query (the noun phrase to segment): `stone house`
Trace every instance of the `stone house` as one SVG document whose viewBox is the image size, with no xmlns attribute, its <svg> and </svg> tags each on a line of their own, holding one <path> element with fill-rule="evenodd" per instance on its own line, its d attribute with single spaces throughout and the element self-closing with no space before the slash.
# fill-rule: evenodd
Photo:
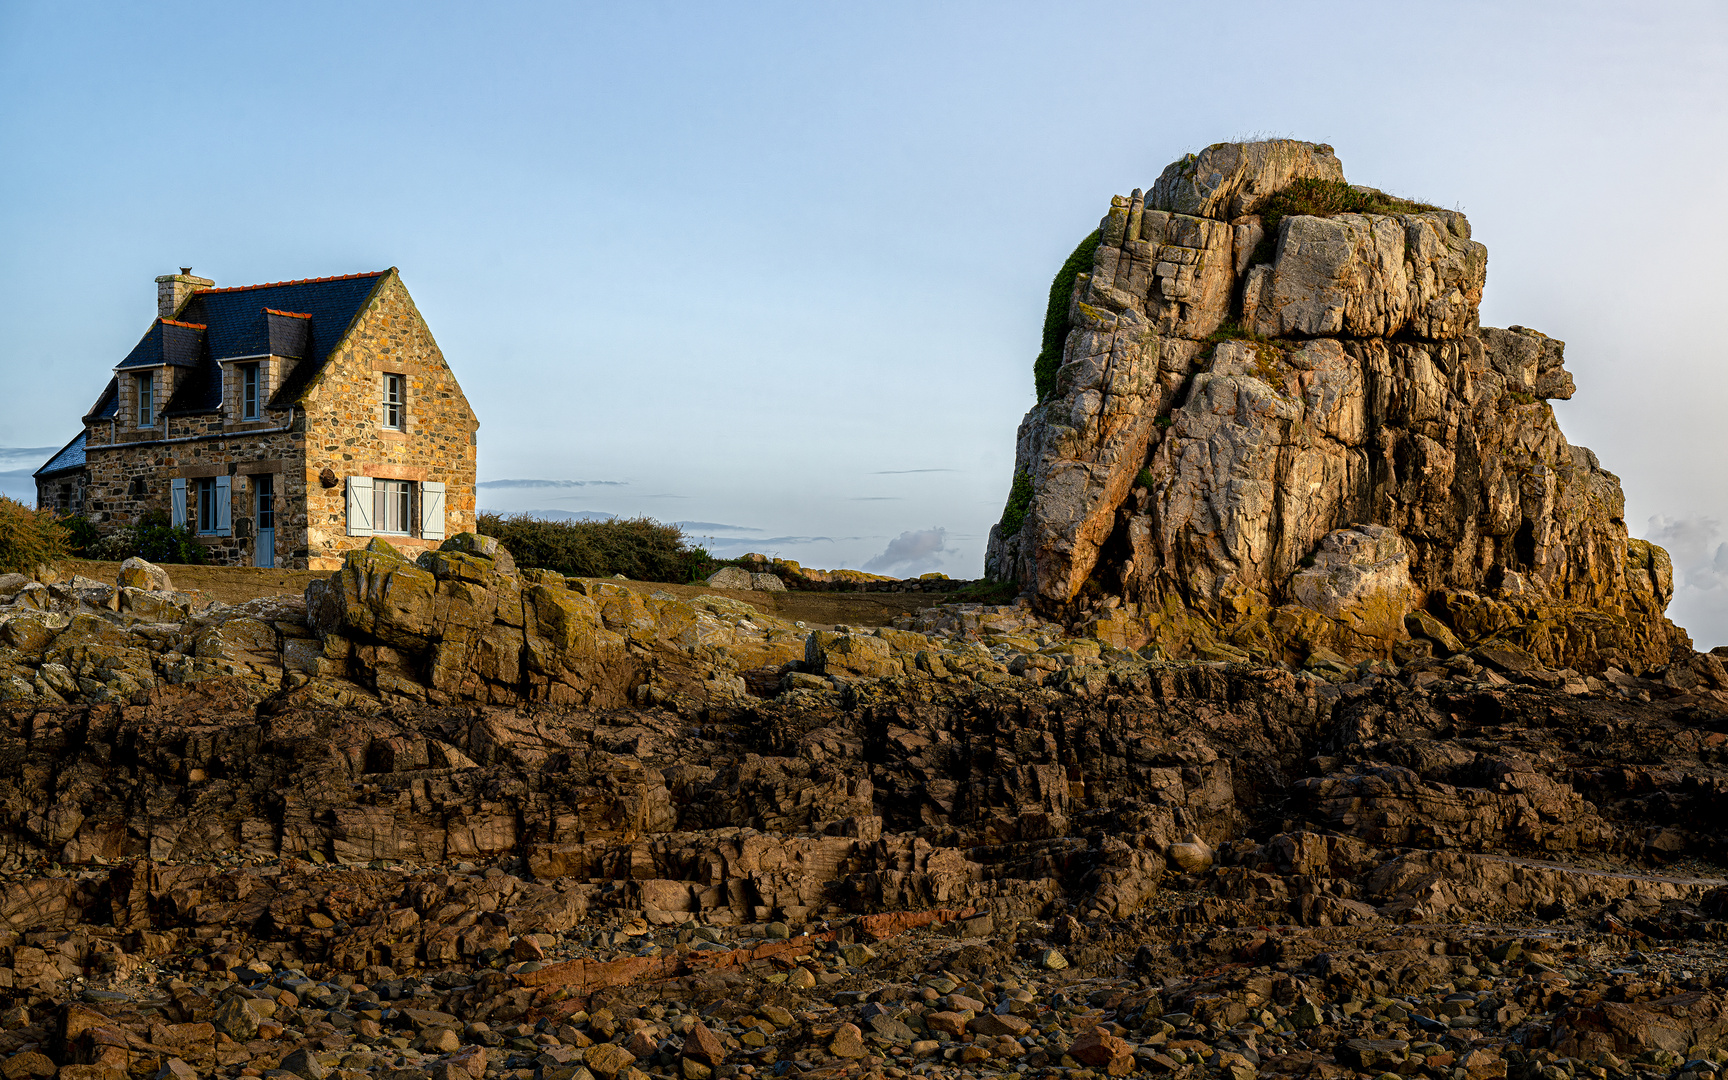
<svg viewBox="0 0 1728 1080">
<path fill-rule="evenodd" d="M 192 529 L 214 564 L 337 569 L 343 553 L 381 535 L 410 556 L 474 525 L 477 418 L 396 270 L 220 289 L 183 267 L 181 273 L 157 278 L 158 315 L 137 345 L 120 362 L 83 422 L 83 430 L 36 473 L 38 506 L 84 515 L 103 534 L 139 524 L 153 514 Z"/>
</svg>

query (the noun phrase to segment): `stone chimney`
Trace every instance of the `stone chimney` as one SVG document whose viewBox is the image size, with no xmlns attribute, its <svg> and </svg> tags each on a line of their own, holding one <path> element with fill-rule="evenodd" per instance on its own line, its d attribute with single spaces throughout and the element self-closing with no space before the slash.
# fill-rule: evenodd
<svg viewBox="0 0 1728 1080">
<path fill-rule="evenodd" d="M 191 267 L 181 267 L 179 274 L 156 277 L 159 318 L 171 318 L 194 292 L 214 287 L 214 280 L 193 276 Z"/>
</svg>

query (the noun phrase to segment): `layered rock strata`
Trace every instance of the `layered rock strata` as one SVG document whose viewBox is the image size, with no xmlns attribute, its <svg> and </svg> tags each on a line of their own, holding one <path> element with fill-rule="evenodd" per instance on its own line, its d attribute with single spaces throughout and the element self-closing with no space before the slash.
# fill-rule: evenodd
<svg viewBox="0 0 1728 1080">
<path fill-rule="evenodd" d="M 1028 413 L 1017 434 L 1016 475 L 1030 499 L 991 533 L 986 575 L 1022 585 L 1042 611 L 1069 620 L 1125 604 L 1139 645 L 1154 643 L 1174 656 L 1216 650 L 1298 662 L 1316 650 L 1351 660 L 1448 651 L 1406 614 L 1471 644 L 1494 639 L 1519 645 L 1551 666 L 1594 672 L 1617 663 L 1665 664 L 1689 640 L 1662 616 L 1673 584 L 1666 553 L 1628 535 L 1618 479 L 1561 434 L 1547 400 L 1573 395 L 1560 341 L 1528 329 L 1478 326 L 1487 257 L 1462 213 L 1398 203 L 1368 189 L 1344 187 L 1342 167 L 1326 145 L 1280 140 L 1214 146 L 1169 165 L 1148 193 L 1113 198 L 1090 269 L 1073 281 L 1068 333 L 1054 389 Z M 1308 566 L 1336 561 L 1360 526 L 1388 530 L 1373 563 L 1407 562 L 1394 584 L 1377 572 L 1318 582 Z M 1339 191 L 1401 212 L 1317 214 L 1286 211 L 1281 192 Z"/>
<path fill-rule="evenodd" d="M 1728 672 L 1713 654 L 1602 678 L 1547 668 L 1507 645 L 1480 646 L 1443 661 L 1285 666 L 1152 661 L 1111 641 L 1124 627 L 1102 618 L 1081 638 L 1021 607 L 924 609 L 876 630 L 799 628 L 722 597 L 688 601 L 525 570 L 482 538 L 462 535 L 412 564 L 378 544 L 298 599 L 203 605 L 143 566 L 122 572 L 127 585 L 0 579 L 0 878 L 0 1075 L 78 1079 L 208 1075 L 731 1080 L 760 1073 L 946 1077 L 1024 1070 L 1038 1080 L 1138 1074 L 1208 1080 L 1394 1073 L 1433 1080 L 1550 1080 L 1600 1068 L 1599 1080 L 1702 1080 L 1724 1054 L 1728 895 L 1719 822 L 1728 811 Z M 1386 534 L 1364 528 L 1311 570 L 1407 587 Z"/>
</svg>

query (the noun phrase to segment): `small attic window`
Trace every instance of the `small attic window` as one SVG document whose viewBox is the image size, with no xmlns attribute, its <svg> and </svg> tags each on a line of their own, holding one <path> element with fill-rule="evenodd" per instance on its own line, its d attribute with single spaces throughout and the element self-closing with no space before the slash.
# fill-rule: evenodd
<svg viewBox="0 0 1728 1080">
<path fill-rule="evenodd" d="M 243 420 L 255 420 L 259 418 L 260 402 L 260 365 L 256 363 L 240 365 L 241 377 L 241 416 Z"/>
<path fill-rule="evenodd" d="M 137 424 L 141 429 L 153 426 L 155 417 L 154 388 L 154 378 L 152 373 L 145 373 L 134 376 L 137 395 Z"/>
<path fill-rule="evenodd" d="M 386 428 L 397 430 L 405 430 L 405 377 L 400 374 L 385 374 L 383 392 L 383 423 Z"/>
</svg>

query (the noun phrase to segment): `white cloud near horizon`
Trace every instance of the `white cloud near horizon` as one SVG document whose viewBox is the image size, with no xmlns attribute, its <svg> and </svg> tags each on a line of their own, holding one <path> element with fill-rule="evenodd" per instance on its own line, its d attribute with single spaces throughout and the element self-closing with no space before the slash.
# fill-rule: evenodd
<svg viewBox="0 0 1728 1080">
<path fill-rule="evenodd" d="M 1649 519 L 1648 539 L 1667 550 L 1673 566 L 1675 592 L 1666 614 L 1690 633 L 1696 646 L 1707 649 L 1712 642 L 1728 641 L 1728 541 L 1724 541 L 1721 521 L 1705 515 L 1678 518 L 1656 515 Z"/>
<path fill-rule="evenodd" d="M 945 562 L 943 556 L 952 552 L 946 545 L 946 530 L 940 526 L 924 530 L 910 530 L 902 533 L 888 544 L 882 553 L 865 562 L 862 569 L 871 572 L 906 577 L 936 570 Z"/>
</svg>

